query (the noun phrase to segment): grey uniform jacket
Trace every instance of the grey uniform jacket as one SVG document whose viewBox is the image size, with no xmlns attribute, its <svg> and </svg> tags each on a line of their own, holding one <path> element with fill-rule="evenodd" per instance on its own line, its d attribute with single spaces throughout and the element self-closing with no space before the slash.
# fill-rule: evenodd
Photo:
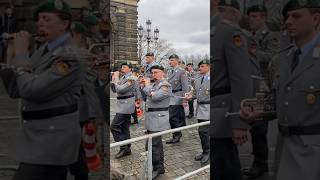
<svg viewBox="0 0 320 180">
<path fill-rule="evenodd" d="M 210 115 L 211 123 L 211 130 L 210 135 L 217 138 L 224 137 L 231 137 L 232 133 L 231 129 L 234 128 L 248 129 L 250 127 L 237 117 L 228 118 L 224 117 L 226 112 L 237 112 L 240 108 L 240 103 L 242 99 L 250 97 L 253 93 L 252 84 L 252 80 L 250 77 L 251 68 L 246 41 L 239 27 L 232 25 L 218 16 L 214 16 L 211 20 L 211 48 L 211 55 L 212 53 L 211 61 L 213 64 L 214 69 L 211 73 L 212 78 L 211 87 L 211 98 L 212 104 L 211 108 L 212 110 Z M 214 95 L 216 88 L 230 88 L 232 93 L 221 95 Z"/>
<path fill-rule="evenodd" d="M 21 98 L 21 110 L 25 112 L 38 111 L 77 104 L 81 93 L 84 71 L 78 56 L 78 49 L 72 44 L 70 36 L 58 46 L 41 57 L 44 50 L 44 46 L 40 47 L 30 58 L 26 55 L 21 54 L 16 56 L 11 63 L 17 65 L 27 66 L 31 65 L 33 72 L 25 72 L 19 71 L 8 76 L 8 72 L 1 71 L 1 77 L 4 82 L 9 95 L 14 98 Z M 79 111 L 71 113 L 52 117 L 46 119 L 28 120 L 22 120 L 22 127 L 17 134 L 16 144 L 12 152 L 17 161 L 34 164 L 51 165 L 69 165 L 77 160 L 81 138 L 81 132 L 79 122 Z"/>
<path fill-rule="evenodd" d="M 115 80 L 117 81 L 111 83 L 111 90 L 116 93 L 117 93 L 117 97 L 132 96 L 132 97 L 124 99 L 117 99 L 117 104 L 116 113 L 123 114 L 130 114 L 134 113 L 135 109 L 135 93 L 137 85 L 137 81 L 136 83 L 137 78 L 131 75 L 126 78 L 127 77 L 123 76 L 118 80 Z"/>
<path fill-rule="evenodd" d="M 210 120 L 210 73 L 209 76 L 206 78 L 204 78 L 202 84 L 201 82 L 202 77 L 199 77 L 195 82 L 195 94 L 194 94 L 197 100 L 196 118 L 198 119 L 205 120 Z"/>
<path fill-rule="evenodd" d="M 171 85 L 165 80 L 158 80 L 160 81 L 156 81 L 152 84 L 141 89 L 142 96 L 143 98 L 146 102 L 146 109 L 151 108 L 168 108 L 169 106 L 170 100 L 171 94 L 172 96 Z M 150 112 L 146 111 L 145 116 L 145 126 L 147 130 L 152 131 L 162 131 L 170 129 L 169 117 L 169 113 L 167 109 L 166 111 L 154 111 Z M 151 95 L 151 93 L 152 92 L 155 94 Z"/>
<path fill-rule="evenodd" d="M 185 93 L 187 93 L 189 90 L 188 81 L 188 77 L 186 76 L 186 72 L 180 67 L 178 67 L 174 69 L 169 69 L 168 72 L 167 79 L 170 84 L 171 84 L 173 95 L 171 98 L 170 103 L 170 105 L 182 105 L 183 101 L 183 98 L 178 98 L 180 97 L 184 97 Z"/>
<path fill-rule="evenodd" d="M 319 37 L 316 44 L 302 60 L 291 74 L 291 63 L 294 56 L 295 48 L 294 46 L 279 54 L 276 61 L 277 63 L 276 67 L 277 67 L 275 83 L 277 95 L 277 114 L 279 124 L 287 126 L 305 126 L 320 125 L 320 73 L 320 39 Z M 283 141 L 280 144 L 282 145 L 281 149 L 279 169 L 278 170 L 277 180 L 290 179 L 298 179 L 315 180 L 320 179 L 320 135 L 294 135 L 290 136 L 282 136 Z"/>
</svg>

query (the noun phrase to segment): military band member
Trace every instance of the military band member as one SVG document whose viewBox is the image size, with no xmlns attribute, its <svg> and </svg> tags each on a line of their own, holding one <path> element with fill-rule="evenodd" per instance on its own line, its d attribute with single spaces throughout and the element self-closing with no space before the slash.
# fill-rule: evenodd
<svg viewBox="0 0 320 180">
<path fill-rule="evenodd" d="M 185 70 L 180 67 L 179 66 L 179 59 L 178 55 L 174 54 L 169 57 L 169 63 L 171 68 L 168 71 L 167 79 L 170 84 L 171 84 L 173 96 L 171 97 L 169 110 L 170 118 L 170 123 L 171 129 L 181 127 L 186 125 L 185 117 L 185 113 L 183 105 L 183 98 L 185 94 L 189 91 L 188 83 L 188 79 L 186 75 Z M 181 137 L 182 137 L 182 133 L 180 132 L 174 132 L 173 135 L 172 139 L 166 142 L 168 144 L 178 143 L 179 142 Z"/>
<path fill-rule="evenodd" d="M 320 109 L 318 92 L 320 78 L 319 74 L 320 66 L 320 37 L 319 33 L 316 29 L 320 22 L 320 2 L 312 0 L 291 0 L 286 3 L 283 9 L 282 13 L 286 20 L 287 31 L 292 38 L 295 44 L 281 51 L 276 57 L 276 68 L 275 83 L 277 102 L 277 114 L 279 131 L 280 131 L 277 145 L 278 159 L 276 178 L 277 180 L 292 179 L 302 179 L 315 180 L 320 178 L 320 149 L 320 120 L 319 113 Z M 248 107 L 242 107 L 241 112 L 242 119 L 253 120 L 265 114 Z"/>
<path fill-rule="evenodd" d="M 8 63 L 16 67 L 15 70 L 9 69 L 2 70 L 0 73 L 8 93 L 13 98 L 21 98 L 21 111 L 22 125 L 17 135 L 16 145 L 12 152 L 15 158 L 20 163 L 13 180 L 23 180 L 27 179 L 40 180 L 46 179 L 55 180 L 67 180 L 67 168 L 69 164 L 73 163 L 77 161 L 81 138 L 81 132 L 79 121 L 78 101 L 81 93 L 84 71 L 81 64 L 81 57 L 78 56 L 79 50 L 73 45 L 69 31 L 71 20 L 70 6 L 65 2 L 60 0 L 49 0 L 38 6 L 34 15 L 37 20 L 38 29 L 38 33 L 42 35 L 43 45 L 37 49 L 30 58 L 28 48 L 30 35 L 26 32 L 20 32 L 13 35 L 13 40 L 9 41 L 8 53 Z"/>
<path fill-rule="evenodd" d="M 121 69 L 123 76 L 119 79 L 119 71 L 113 72 L 112 77 L 111 90 L 117 94 L 117 103 L 116 114 L 111 124 L 111 132 L 113 135 L 115 141 L 117 142 L 125 140 L 130 139 L 130 131 L 129 127 L 131 123 L 131 116 L 135 111 L 135 92 L 137 85 L 137 81 L 136 83 L 137 78 L 132 75 L 131 69 L 131 64 L 125 63 L 121 63 Z M 120 151 L 116 154 L 116 158 L 120 158 L 131 154 L 131 145 L 129 144 L 120 147 Z"/>
<path fill-rule="evenodd" d="M 154 58 L 154 53 L 148 52 L 145 57 L 146 64 L 144 68 L 144 77 L 152 79 L 151 68 L 152 66 L 157 65 L 159 64 L 157 63 L 156 62 Z"/>
<path fill-rule="evenodd" d="M 200 73 L 201 76 L 194 82 L 195 86 L 194 93 L 192 94 L 186 94 L 186 99 L 191 99 L 193 95 L 197 100 L 196 119 L 197 118 L 199 123 L 207 121 L 211 120 L 210 119 L 210 61 L 208 60 L 202 60 L 198 65 Z M 203 165 L 209 162 L 210 158 L 209 157 L 210 151 L 209 130 L 209 125 L 205 125 L 207 126 L 201 126 L 198 130 L 201 142 L 202 149 L 201 153 L 195 156 L 195 161 L 200 161 L 202 165 Z"/>
<path fill-rule="evenodd" d="M 190 86 L 194 86 L 194 82 L 197 76 L 196 73 L 193 68 L 193 63 L 188 63 L 186 66 L 186 72 L 188 79 L 189 84 Z M 192 118 L 194 115 L 194 102 L 193 104 L 194 100 L 192 99 L 190 99 L 189 101 L 188 99 L 189 113 L 187 117 L 188 118 Z"/>
<path fill-rule="evenodd" d="M 150 68 L 154 82 L 150 84 L 150 79 L 142 79 L 140 83 L 141 87 L 142 95 L 146 103 L 145 126 L 149 134 L 166 130 L 170 129 L 169 118 L 169 111 L 168 113 L 169 107 L 170 99 L 172 95 L 171 85 L 166 81 L 165 76 L 164 67 L 157 65 Z M 164 156 L 163 149 L 162 138 L 163 137 L 159 136 L 152 139 L 152 153 L 153 175 L 153 179 L 157 177 L 159 174 L 163 174 L 165 172 L 164 163 Z"/>
<path fill-rule="evenodd" d="M 252 80 L 250 76 L 251 69 L 246 40 L 239 26 L 232 21 L 226 20 L 225 16 L 230 16 L 231 19 L 239 19 L 238 15 L 240 7 L 239 3 L 235 0 L 230 1 L 224 0 L 213 0 L 211 2 L 213 13 L 213 17 L 211 17 L 211 54 L 212 52 L 211 60 L 214 70 L 211 74 L 211 99 L 212 101 L 210 117 L 211 122 L 210 125 L 210 168 L 211 179 L 228 179 L 237 180 L 241 179 L 241 172 L 240 163 L 237 146 L 246 142 L 249 125 L 243 122 L 237 117 L 226 117 L 226 112 L 230 112 L 239 111 L 240 107 L 240 103 L 242 99 L 252 96 Z"/>
</svg>

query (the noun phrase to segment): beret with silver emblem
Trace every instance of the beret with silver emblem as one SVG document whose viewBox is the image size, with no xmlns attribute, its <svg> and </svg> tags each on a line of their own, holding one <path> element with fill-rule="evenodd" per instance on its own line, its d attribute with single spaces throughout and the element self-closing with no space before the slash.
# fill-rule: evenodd
<svg viewBox="0 0 320 180">
<path fill-rule="evenodd" d="M 35 14 L 34 12 L 34 16 L 37 20 L 38 17 L 38 14 L 43 12 L 56 13 L 67 15 L 71 20 L 71 14 L 70 7 L 65 1 L 61 0 L 49 0 L 39 5 L 36 9 Z"/>
<path fill-rule="evenodd" d="M 240 10 L 240 5 L 238 1 L 236 0 L 220 0 L 218 4 L 218 6 L 225 6 L 232 7 L 238 10 Z"/>
<path fill-rule="evenodd" d="M 320 1 L 318 0 L 290 0 L 284 7 L 282 11 L 282 14 L 285 18 L 287 13 L 289 11 L 305 8 L 320 8 Z"/>
<path fill-rule="evenodd" d="M 210 62 L 210 61 L 206 59 L 205 59 L 201 61 L 200 61 L 198 65 L 199 66 L 203 64 L 208 64 L 209 66 Z"/>
<path fill-rule="evenodd" d="M 265 6 L 257 5 L 253 5 L 255 6 L 251 6 L 247 11 L 247 15 L 248 15 L 252 12 L 258 12 L 267 13 L 267 10 Z"/>
<path fill-rule="evenodd" d="M 174 58 L 179 59 L 179 56 L 175 54 L 173 54 L 168 58 L 170 59 Z"/>
</svg>

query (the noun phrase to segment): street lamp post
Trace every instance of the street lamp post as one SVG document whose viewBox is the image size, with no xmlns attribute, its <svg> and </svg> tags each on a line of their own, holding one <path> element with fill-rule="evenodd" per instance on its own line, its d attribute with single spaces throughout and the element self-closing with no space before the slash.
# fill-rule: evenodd
<svg viewBox="0 0 320 180">
<path fill-rule="evenodd" d="M 150 43 L 153 42 L 156 44 L 159 38 L 159 32 L 160 32 L 158 28 L 155 28 L 152 35 L 152 28 L 151 26 L 152 22 L 149 18 L 146 22 L 146 34 L 145 34 L 143 26 L 141 24 L 138 28 L 138 32 L 139 44 L 138 43 L 139 49 L 139 60 L 141 64 L 143 51 L 142 42 L 146 41 L 147 43 L 147 52 L 150 52 Z"/>
</svg>

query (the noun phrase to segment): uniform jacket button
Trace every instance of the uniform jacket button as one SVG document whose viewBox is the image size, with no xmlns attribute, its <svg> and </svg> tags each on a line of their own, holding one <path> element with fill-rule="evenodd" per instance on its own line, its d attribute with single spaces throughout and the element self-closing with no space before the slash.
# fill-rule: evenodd
<svg viewBox="0 0 320 180">
<path fill-rule="evenodd" d="M 54 130 L 56 128 L 54 126 L 50 126 L 49 128 L 50 130 Z"/>
</svg>

